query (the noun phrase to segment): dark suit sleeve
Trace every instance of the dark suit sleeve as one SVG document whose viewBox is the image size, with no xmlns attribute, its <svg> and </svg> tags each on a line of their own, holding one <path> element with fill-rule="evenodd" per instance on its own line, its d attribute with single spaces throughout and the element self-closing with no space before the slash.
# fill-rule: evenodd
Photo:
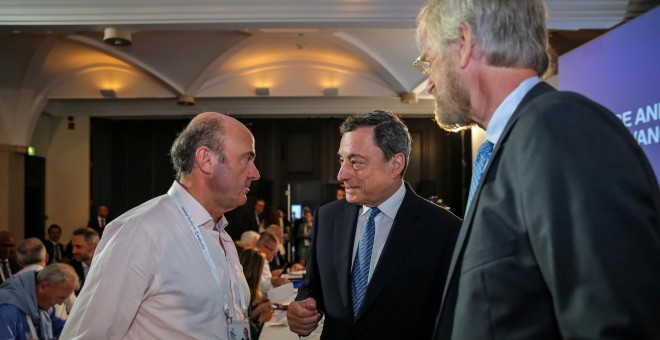
<svg viewBox="0 0 660 340">
<path fill-rule="evenodd" d="M 317 309 L 321 311 L 325 311 L 323 298 L 321 280 L 317 260 L 317 252 L 316 254 L 318 240 L 319 230 L 321 226 L 319 222 L 319 217 L 320 213 L 318 209 L 314 214 L 313 227 L 311 234 L 312 238 L 311 244 L 308 252 L 308 256 L 306 264 L 306 276 L 300 288 L 299 288 L 296 300 L 303 300 L 310 297 L 316 299 Z"/>
<path fill-rule="evenodd" d="M 565 338 L 642 338 L 660 335 L 660 323 L 657 318 L 660 310 L 660 256 L 659 217 L 660 207 L 657 181 L 641 150 L 613 114 L 577 95 L 564 93 L 547 101 L 535 112 L 521 118 L 516 129 L 535 135 L 524 143 L 520 139 L 511 145 L 521 158 L 518 170 L 522 198 L 519 202 L 534 254 L 551 295 L 560 333 Z"/>
</svg>

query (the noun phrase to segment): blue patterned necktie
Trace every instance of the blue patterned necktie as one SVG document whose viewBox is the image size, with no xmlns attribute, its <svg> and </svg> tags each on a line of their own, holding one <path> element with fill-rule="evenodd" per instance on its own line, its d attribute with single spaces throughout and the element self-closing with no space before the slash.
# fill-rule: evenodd
<svg viewBox="0 0 660 340">
<path fill-rule="evenodd" d="M 477 153 L 474 165 L 467 204 L 465 211 L 467 215 L 469 208 L 472 200 L 478 186 L 483 173 L 485 167 L 489 159 L 493 149 L 493 143 L 487 140 L 485 140 L 480 147 Z"/>
<path fill-rule="evenodd" d="M 380 212 L 379 208 L 375 207 L 370 209 L 370 214 L 365 227 L 361 234 L 354 260 L 352 274 L 353 315 L 356 316 L 365 294 L 368 283 L 368 278 L 370 267 L 371 258 L 375 233 L 375 218 Z"/>
</svg>

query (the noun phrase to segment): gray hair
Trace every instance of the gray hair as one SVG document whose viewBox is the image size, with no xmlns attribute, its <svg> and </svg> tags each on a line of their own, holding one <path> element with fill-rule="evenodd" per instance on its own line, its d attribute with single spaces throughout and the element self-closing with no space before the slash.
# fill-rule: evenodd
<svg viewBox="0 0 660 340">
<path fill-rule="evenodd" d="M 220 121 L 216 116 L 203 119 L 191 121 L 181 133 L 177 136 L 172 145 L 170 151 L 170 155 L 177 180 L 190 173 L 194 167 L 195 153 L 198 148 L 202 146 L 206 146 L 219 155 L 220 161 L 224 163 L 224 145 L 223 141 L 224 133 L 224 128 Z"/>
<path fill-rule="evenodd" d="M 28 238 L 19 242 L 17 245 L 16 250 L 17 260 L 23 264 L 24 266 L 33 264 L 37 264 L 46 261 L 46 249 L 42 241 L 37 238 L 32 238 Z"/>
<path fill-rule="evenodd" d="M 251 230 L 249 230 L 242 233 L 240 239 L 241 242 L 247 245 L 251 244 L 260 237 L 259 233 L 256 232 Z"/>
<path fill-rule="evenodd" d="M 74 290 L 78 290 L 80 286 L 79 278 L 74 269 L 74 268 L 67 264 L 61 263 L 54 263 L 47 266 L 42 270 L 38 272 L 37 277 L 37 283 L 45 281 L 51 286 L 56 286 L 64 282 L 68 282 L 74 289 Z"/>
<path fill-rule="evenodd" d="M 77 236 L 81 235 L 84 236 L 85 241 L 88 245 L 97 244 L 99 244 L 98 243 L 100 239 L 99 235 L 95 230 L 88 227 L 77 228 L 73 233 L 73 236 Z"/>
<path fill-rule="evenodd" d="M 409 162 L 411 150 L 411 137 L 407 127 L 400 118 L 391 112 L 380 110 L 375 110 L 370 112 L 354 114 L 345 119 L 340 128 L 341 135 L 361 127 L 366 127 L 374 126 L 374 142 L 381 150 L 386 161 L 391 159 L 396 153 L 403 153 L 405 158 L 405 163 L 401 175 L 403 177 Z"/>
<path fill-rule="evenodd" d="M 472 27 L 474 41 L 478 43 L 487 60 L 490 65 L 504 67 L 522 67 L 534 69 L 540 77 L 547 69 L 549 64 L 548 45 L 548 36 L 546 26 L 546 9 L 542 0 L 431 0 L 421 11 L 418 17 L 417 38 L 418 48 L 423 49 L 428 46 L 439 51 L 459 39 L 461 25 L 467 23 Z"/>
<path fill-rule="evenodd" d="M 268 243 L 273 243 L 278 244 L 280 243 L 276 237 L 272 234 L 264 231 L 264 232 L 259 233 L 260 237 L 257 241 L 257 245 L 264 245 Z"/>
</svg>

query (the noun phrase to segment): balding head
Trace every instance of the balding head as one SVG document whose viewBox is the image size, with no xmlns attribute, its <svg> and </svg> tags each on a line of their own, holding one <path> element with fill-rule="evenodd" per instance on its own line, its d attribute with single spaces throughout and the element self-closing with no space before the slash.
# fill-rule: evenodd
<svg viewBox="0 0 660 340">
<path fill-rule="evenodd" d="M 190 173 L 195 165 L 195 153 L 198 148 L 205 145 L 219 155 L 222 155 L 223 151 L 222 138 L 224 134 L 224 127 L 222 123 L 222 114 L 211 112 L 205 112 L 194 117 L 185 129 L 176 138 L 170 150 L 171 161 L 175 171 L 177 180 Z"/>
</svg>

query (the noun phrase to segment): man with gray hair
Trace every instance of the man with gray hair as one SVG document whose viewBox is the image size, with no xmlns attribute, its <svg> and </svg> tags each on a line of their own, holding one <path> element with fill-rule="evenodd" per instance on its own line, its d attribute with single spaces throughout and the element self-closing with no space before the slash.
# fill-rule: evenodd
<svg viewBox="0 0 660 340">
<path fill-rule="evenodd" d="M 249 309 L 250 291 L 242 271 L 234 243 L 226 231 L 227 221 L 223 214 L 246 203 L 251 182 L 259 179 L 260 175 L 254 163 L 255 155 L 254 139 L 247 127 L 235 119 L 219 113 L 207 112 L 196 116 L 174 140 L 170 153 L 176 175 L 176 179 L 167 193 L 130 210 L 114 220 L 105 228 L 104 235 L 97 248 L 83 289 L 66 323 L 62 339 L 228 339 L 249 327 Z"/>
<path fill-rule="evenodd" d="M 68 264 L 54 263 L 38 272 L 30 271 L 15 275 L 0 286 L 0 339 L 32 339 L 49 340 L 59 336 L 64 321 L 52 317 L 53 305 L 62 303 L 78 286 L 78 278 L 76 273 Z"/>
<path fill-rule="evenodd" d="M 626 339 L 659 338 L 660 328 L 657 315 L 660 308 L 660 190 L 654 173 L 642 150 L 620 120 L 610 111 L 579 94 L 558 91 L 540 80 L 548 65 L 546 12 L 543 0 L 432 0 L 421 11 L 418 21 L 418 45 L 422 52 L 415 64 L 421 72 L 429 76 L 427 90 L 436 98 L 435 119 L 442 129 L 455 131 L 476 125 L 486 130 L 486 139 L 476 156 L 464 222 L 457 241 L 435 333 L 435 339 Z"/>
<path fill-rule="evenodd" d="M 20 274 L 27 271 L 38 271 L 43 269 L 48 261 L 48 255 L 45 246 L 42 241 L 37 238 L 28 238 L 18 242 L 16 249 L 16 256 L 17 260 L 22 267 L 22 269 L 16 274 Z"/>
<path fill-rule="evenodd" d="M 340 168 L 337 179 L 345 185 L 346 198 L 321 206 L 314 215 L 312 238 L 307 265 L 307 275 L 294 302 L 289 305 L 287 315 L 290 330 L 304 337 L 316 329 L 323 313 L 325 317 L 321 338 L 326 339 L 429 339 L 432 333 L 435 319 L 460 220 L 448 211 L 418 196 L 404 180 L 404 174 L 409 162 L 412 142 L 410 134 L 402 120 L 391 112 L 378 110 L 349 116 L 340 126 L 341 138 L 339 149 Z"/>
<path fill-rule="evenodd" d="M 17 259 L 24 267 L 16 274 L 18 275 L 30 271 L 40 271 L 47 266 L 48 256 L 44 243 L 39 238 L 29 238 L 18 242 L 16 249 L 16 255 Z M 76 295 L 73 293 L 65 299 L 63 304 L 58 304 L 54 305 L 54 315 L 63 320 L 67 318 L 68 314 L 76 300 Z"/>
</svg>

